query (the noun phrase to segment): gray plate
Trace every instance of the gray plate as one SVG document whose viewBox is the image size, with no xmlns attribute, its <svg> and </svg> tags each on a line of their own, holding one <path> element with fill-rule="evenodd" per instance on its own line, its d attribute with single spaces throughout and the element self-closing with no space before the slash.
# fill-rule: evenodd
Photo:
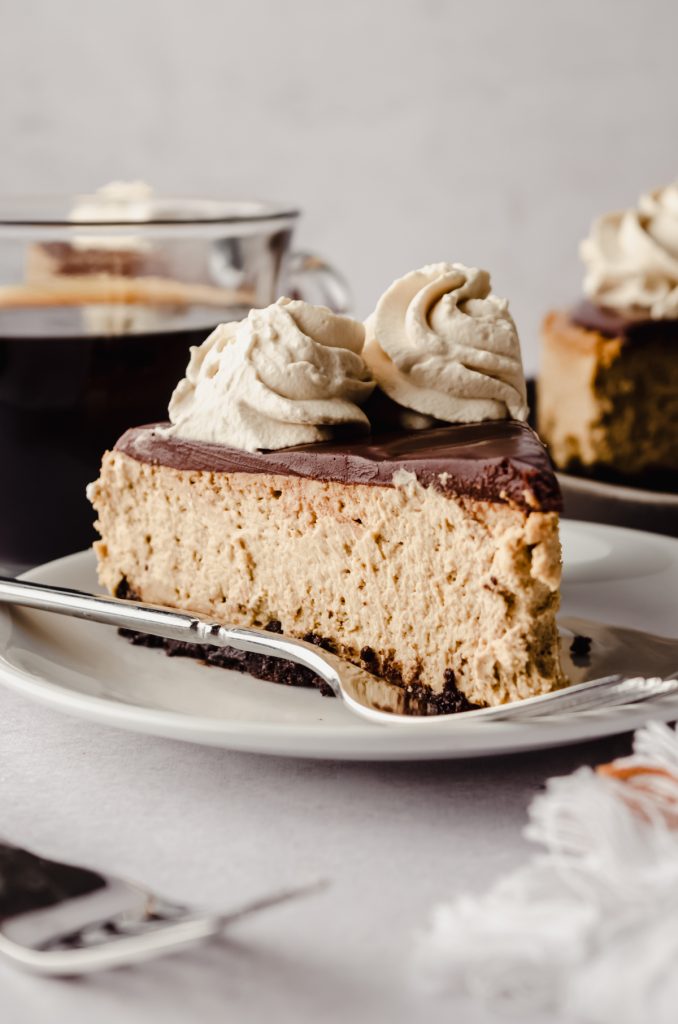
<svg viewBox="0 0 678 1024">
<path fill-rule="evenodd" d="M 678 494 L 659 492 L 598 481 L 563 473 L 557 473 L 564 500 L 564 514 L 567 518 L 630 527 L 678 537 Z"/>
</svg>

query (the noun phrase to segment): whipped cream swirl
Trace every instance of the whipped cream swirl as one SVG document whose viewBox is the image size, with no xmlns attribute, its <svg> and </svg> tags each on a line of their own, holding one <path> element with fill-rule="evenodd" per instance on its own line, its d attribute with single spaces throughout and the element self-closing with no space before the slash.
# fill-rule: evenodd
<svg viewBox="0 0 678 1024">
<path fill-rule="evenodd" d="M 367 340 L 363 354 L 379 386 L 397 403 L 426 416 L 449 422 L 473 422 L 510 417 L 524 421 L 528 413 L 525 384 L 518 335 L 506 301 L 491 294 L 489 273 L 457 263 L 436 263 L 412 272 L 392 284 L 380 299 L 375 311 L 366 323 Z"/>
<path fill-rule="evenodd" d="M 363 325 L 347 317 L 333 314 L 329 309 L 284 298 L 264 309 L 253 309 L 244 321 L 222 324 L 198 347 L 193 347 L 185 378 L 177 385 L 169 405 L 170 426 L 165 433 L 183 438 L 219 443 L 243 450 L 274 449 L 330 439 L 336 426 L 350 424 L 368 431 L 369 421 L 359 406 L 369 398 L 375 384 L 360 354 L 364 339 Z"/>
<path fill-rule="evenodd" d="M 598 305 L 624 312 L 643 314 L 652 319 L 678 318 L 678 181 L 670 185 L 641 196 L 637 209 L 605 214 L 593 223 L 589 237 L 581 243 L 580 254 L 587 271 L 584 283 L 585 294 Z"/>
</svg>

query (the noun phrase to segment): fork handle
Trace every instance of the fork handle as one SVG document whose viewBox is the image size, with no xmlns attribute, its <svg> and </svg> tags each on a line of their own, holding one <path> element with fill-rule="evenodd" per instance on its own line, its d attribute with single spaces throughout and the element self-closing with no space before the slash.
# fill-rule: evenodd
<svg viewBox="0 0 678 1024">
<path fill-rule="evenodd" d="M 254 627 L 227 626 L 160 606 L 148 605 L 107 596 L 96 595 L 72 589 L 55 587 L 0 576 L 0 603 L 8 603 L 147 633 L 169 639 L 195 644 L 206 644 L 221 647 L 229 646 L 246 652 L 289 660 L 307 667 L 318 675 L 338 694 L 339 684 L 336 671 L 333 667 L 333 657 L 310 643 Z"/>
<path fill-rule="evenodd" d="M 117 598 L 92 594 L 72 589 L 55 587 L 0 576 L 0 602 L 10 603 L 22 606 L 149 633 L 171 639 L 198 643 L 198 619 L 192 615 L 157 606 L 143 605 Z"/>
</svg>

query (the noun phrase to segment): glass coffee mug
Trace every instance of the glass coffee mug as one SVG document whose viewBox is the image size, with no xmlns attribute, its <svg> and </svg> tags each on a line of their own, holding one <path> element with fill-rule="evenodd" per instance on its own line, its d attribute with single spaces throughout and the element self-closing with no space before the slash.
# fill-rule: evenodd
<svg viewBox="0 0 678 1024">
<path fill-rule="evenodd" d="M 87 547 L 94 537 L 92 509 L 85 497 L 86 484 L 97 477 L 102 453 L 130 426 L 166 419 L 169 396 L 186 369 L 189 346 L 200 344 L 218 323 L 243 318 L 252 307 L 262 307 L 286 293 L 345 312 L 348 300 L 346 287 L 335 271 L 315 255 L 292 253 L 290 245 L 299 211 L 262 203 L 143 197 L 143 201 L 107 201 L 100 194 L 73 198 L 0 201 L 0 571 L 10 572 Z"/>
</svg>

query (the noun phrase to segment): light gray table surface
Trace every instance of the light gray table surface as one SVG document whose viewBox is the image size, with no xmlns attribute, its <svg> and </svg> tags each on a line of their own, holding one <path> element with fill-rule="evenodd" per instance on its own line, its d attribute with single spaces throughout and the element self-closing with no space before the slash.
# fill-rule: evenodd
<svg viewBox="0 0 678 1024">
<path fill-rule="evenodd" d="M 424 925 L 434 904 L 457 893 L 477 891 L 524 860 L 530 851 L 521 834 L 529 801 L 546 779 L 629 751 L 628 737 L 542 752 L 463 762 L 361 764 L 270 758 L 151 738 L 90 724 L 41 708 L 16 694 L 0 688 L 0 835 L 48 856 L 70 860 L 129 877 L 172 898 L 223 909 L 280 886 L 325 877 L 332 883 L 326 891 L 237 925 L 223 941 L 133 969 L 122 969 L 82 980 L 60 981 L 31 978 L 0 963 L 0 1018 L 3 1024 L 91 1024 L 201 1021 L 296 1022 L 456 1021 L 465 1024 L 494 1021 L 496 1016 L 465 1002 L 422 995 L 413 985 L 409 965 L 415 932 Z"/>
</svg>

